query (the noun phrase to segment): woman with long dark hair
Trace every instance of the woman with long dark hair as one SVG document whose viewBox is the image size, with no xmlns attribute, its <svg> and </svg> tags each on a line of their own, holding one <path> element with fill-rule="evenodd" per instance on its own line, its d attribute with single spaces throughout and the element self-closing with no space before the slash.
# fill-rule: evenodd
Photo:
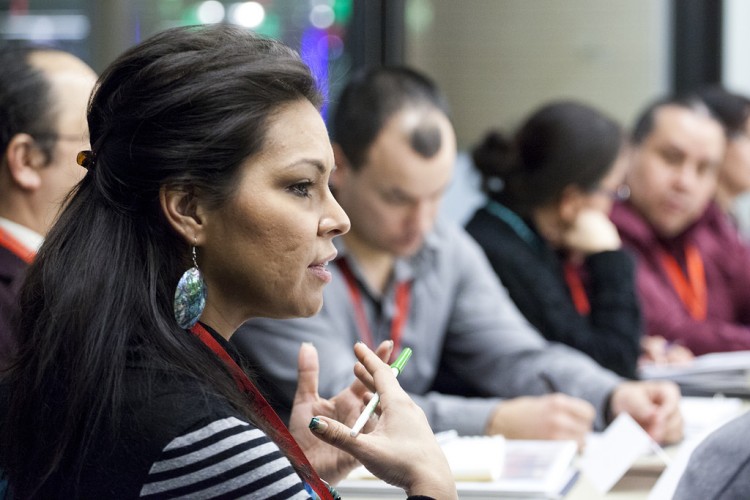
<svg viewBox="0 0 750 500">
<path fill-rule="evenodd" d="M 322 287 L 331 279 L 325 265 L 336 255 L 331 239 L 347 231 L 350 223 L 327 187 L 334 159 L 318 108 L 320 97 L 310 72 L 294 52 L 283 45 L 228 26 L 168 29 L 124 53 L 102 74 L 87 111 L 92 150 L 79 153 L 79 163 L 88 169 L 28 272 L 21 299 L 23 312 L 17 338 L 20 353 L 3 380 L 8 409 L 2 416 L 0 465 L 7 473 L 12 494 L 18 498 L 242 497 L 263 498 L 331 498 L 331 492 L 313 467 L 329 478 L 340 478 L 355 462 L 325 442 L 351 453 L 375 473 L 411 494 L 456 497 L 450 472 L 424 416 L 399 387 L 388 366 L 364 346 L 355 346 L 360 388 L 326 402 L 316 397 L 317 360 L 313 347 L 303 346 L 300 356 L 300 389 L 290 425 L 315 463 L 310 465 L 305 454 L 238 364 L 227 340 L 241 323 L 252 316 L 289 317 L 315 314 L 322 305 Z M 366 387 L 381 394 L 381 415 L 371 432 L 352 438 L 338 418 L 356 416 L 363 404 L 351 400 Z"/>
<path fill-rule="evenodd" d="M 482 246 L 494 268 L 522 313 L 547 339 L 567 344 L 586 353 L 603 366 L 627 377 L 635 377 L 640 348 L 641 324 L 638 301 L 636 296 L 633 259 L 623 251 L 617 231 L 607 216 L 614 200 L 627 195 L 626 187 L 622 185 L 627 167 L 624 136 L 618 124 L 590 106 L 572 101 L 556 101 L 543 106 L 530 115 L 511 140 L 493 130 L 473 150 L 474 163 L 483 176 L 483 185 L 490 201 L 468 223 L 467 230 Z"/>
</svg>

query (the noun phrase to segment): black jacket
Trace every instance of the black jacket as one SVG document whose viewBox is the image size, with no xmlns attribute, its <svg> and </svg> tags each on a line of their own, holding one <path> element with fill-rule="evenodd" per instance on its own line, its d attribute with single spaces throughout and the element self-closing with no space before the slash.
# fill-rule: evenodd
<svg viewBox="0 0 750 500">
<path fill-rule="evenodd" d="M 483 208 L 476 212 L 467 225 L 467 230 L 479 243 L 514 302 L 527 319 L 549 340 L 566 344 L 587 354 L 604 367 L 626 377 L 635 378 L 637 362 L 640 351 L 640 341 L 642 324 L 639 305 L 635 290 L 634 260 L 623 251 L 607 251 L 589 256 L 583 264 L 588 276 L 586 289 L 591 309 L 589 316 L 583 316 L 577 311 L 565 280 L 561 259 L 538 235 L 538 245 L 533 245 L 523 239 L 504 221 Z"/>
</svg>

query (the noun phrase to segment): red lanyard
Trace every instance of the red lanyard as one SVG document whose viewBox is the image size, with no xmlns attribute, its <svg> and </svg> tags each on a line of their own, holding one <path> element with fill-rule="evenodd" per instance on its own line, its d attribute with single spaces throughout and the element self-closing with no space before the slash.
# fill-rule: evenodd
<svg viewBox="0 0 750 500">
<path fill-rule="evenodd" d="M 707 292 L 705 272 L 702 258 L 699 251 L 695 245 L 690 244 L 685 246 L 685 257 L 687 272 L 686 277 L 676 259 L 665 251 L 661 251 L 661 263 L 675 290 L 693 319 L 701 321 L 706 319 L 707 311 Z"/>
<path fill-rule="evenodd" d="M 590 303 L 578 269 L 571 263 L 566 261 L 563 265 L 565 279 L 571 294 L 575 306 L 578 313 L 584 316 L 588 315 L 590 312 Z"/>
<path fill-rule="evenodd" d="M 321 499 L 334 500 L 328 488 L 317 474 L 300 447 L 280 418 L 249 378 L 225 350 L 201 324 L 198 323 L 189 330 L 194 334 L 226 363 L 232 374 L 238 387 L 248 395 L 253 403 L 254 408 L 262 419 L 270 423 L 281 439 L 274 441 L 290 461 L 298 473 L 315 491 Z"/>
<path fill-rule="evenodd" d="M 371 349 L 375 349 L 373 336 L 368 323 L 359 288 L 357 281 L 350 267 L 344 258 L 341 258 L 336 261 L 346 280 L 350 295 L 355 311 L 360 337 Z M 410 307 L 411 285 L 410 281 L 405 281 L 398 284 L 395 293 L 395 302 L 396 310 L 391 325 L 391 339 L 394 344 L 392 356 L 396 356 L 400 351 L 400 346 L 403 329 L 408 317 Z"/>
<path fill-rule="evenodd" d="M 27 264 L 31 264 L 35 256 L 35 252 L 28 249 L 18 240 L 7 231 L 0 226 L 0 246 L 4 247 L 21 259 Z"/>
</svg>

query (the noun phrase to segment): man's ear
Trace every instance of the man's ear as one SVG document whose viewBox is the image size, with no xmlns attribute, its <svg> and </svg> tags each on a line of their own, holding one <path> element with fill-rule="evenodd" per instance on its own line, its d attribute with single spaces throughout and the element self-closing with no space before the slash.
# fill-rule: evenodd
<svg viewBox="0 0 750 500">
<path fill-rule="evenodd" d="M 576 219 L 580 211 L 584 206 L 586 197 L 583 191 L 577 186 L 570 184 L 564 188 L 560 197 L 558 208 L 558 213 L 561 220 L 566 224 L 572 224 Z"/>
<path fill-rule="evenodd" d="M 45 155 L 36 145 L 32 136 L 25 133 L 21 133 L 13 136 L 10 141 L 6 150 L 5 158 L 11 178 L 15 184 L 25 191 L 34 191 L 40 188 L 42 184 L 42 178 L 40 174 L 40 169 L 45 166 Z"/>
<path fill-rule="evenodd" d="M 193 191 L 185 188 L 161 186 L 159 194 L 161 208 L 169 223 L 176 232 L 181 235 L 188 245 L 201 245 L 204 241 L 205 226 L 204 225 L 203 208 Z"/>
<path fill-rule="evenodd" d="M 352 171 L 351 164 L 339 144 L 333 142 L 332 146 L 336 168 L 331 174 L 330 183 L 334 188 L 344 183 L 345 177 Z"/>
</svg>

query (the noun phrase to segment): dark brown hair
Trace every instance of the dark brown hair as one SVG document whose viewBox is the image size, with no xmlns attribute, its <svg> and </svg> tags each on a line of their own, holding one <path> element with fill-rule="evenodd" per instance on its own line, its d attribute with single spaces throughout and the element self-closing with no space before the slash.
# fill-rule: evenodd
<svg viewBox="0 0 750 500">
<path fill-rule="evenodd" d="M 497 199 L 513 210 L 525 215 L 532 209 L 557 199 L 565 187 L 572 184 L 586 190 L 595 189 L 611 169 L 623 143 L 623 134 L 621 128 L 616 122 L 592 107 L 582 103 L 571 101 L 556 101 L 543 106 L 530 115 L 512 139 L 505 138 L 499 131 L 490 131 L 472 151 L 473 162 L 482 175 L 484 191 L 491 197 Z"/>
</svg>

